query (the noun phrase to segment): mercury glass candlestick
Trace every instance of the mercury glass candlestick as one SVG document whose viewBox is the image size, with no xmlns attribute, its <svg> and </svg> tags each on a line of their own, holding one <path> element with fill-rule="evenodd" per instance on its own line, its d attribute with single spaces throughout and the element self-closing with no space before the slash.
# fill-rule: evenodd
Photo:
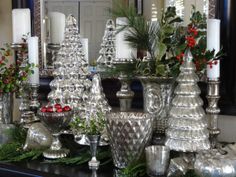
<svg viewBox="0 0 236 177">
<path fill-rule="evenodd" d="M 96 156 L 97 152 L 97 148 L 99 144 L 100 138 L 102 136 L 98 135 L 87 135 L 88 138 L 90 143 L 90 149 L 92 158 L 88 163 L 88 164 L 90 168 L 93 167 L 99 167 L 100 163 L 97 159 Z"/>
<path fill-rule="evenodd" d="M 124 111 L 123 112 L 131 110 L 132 100 L 134 96 L 134 92 L 131 90 L 130 85 L 131 81 L 130 77 L 130 73 L 132 73 L 132 71 L 134 64 L 134 60 L 132 59 L 117 59 L 113 61 L 113 64 L 115 67 L 119 72 L 119 74 L 118 79 L 119 79 L 121 83 L 121 87 L 120 91 L 117 92 L 116 95 L 119 99 L 120 103 L 120 111 Z"/>
<path fill-rule="evenodd" d="M 38 91 L 39 85 L 37 84 L 30 84 L 31 90 L 31 94 L 30 99 L 31 97 L 30 104 L 30 109 L 36 113 L 38 109 L 40 106 L 40 102 L 38 100 Z"/>
<path fill-rule="evenodd" d="M 27 116 L 30 110 L 29 101 L 29 96 L 28 83 L 25 81 L 24 80 L 21 84 L 21 88 L 19 90 L 19 94 L 15 96 L 19 98 L 20 98 L 20 103 L 19 107 L 21 120 L 20 121 L 21 123 L 25 123 L 26 121 L 24 120 Z M 21 67 L 25 67 L 28 61 L 27 57 L 26 57 L 22 54 L 26 46 L 26 43 L 13 43 L 12 42 L 11 47 L 15 52 L 16 56 L 15 57 L 16 62 L 17 60 L 22 61 L 20 68 Z"/>
<path fill-rule="evenodd" d="M 217 144 L 217 137 L 220 133 L 220 129 L 218 127 L 218 116 L 220 112 L 220 110 L 218 106 L 218 102 L 220 97 L 219 90 L 220 80 L 218 79 L 208 79 L 208 87 L 207 92 L 208 106 L 206 109 L 207 114 L 208 118 L 208 126 L 210 137 L 211 148 L 216 148 Z"/>
<path fill-rule="evenodd" d="M 55 60 L 56 62 L 56 57 L 59 50 L 61 46 L 60 45 L 60 44 L 49 43 L 47 46 L 47 48 L 51 50 L 52 52 L 52 57 L 50 63 L 51 65 L 49 67 L 47 66 L 49 68 L 53 68 L 53 64 Z"/>
</svg>

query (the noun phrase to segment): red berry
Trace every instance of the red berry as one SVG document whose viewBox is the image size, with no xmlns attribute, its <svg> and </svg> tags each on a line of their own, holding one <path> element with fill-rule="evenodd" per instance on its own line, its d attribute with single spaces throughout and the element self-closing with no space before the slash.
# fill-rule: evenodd
<svg viewBox="0 0 236 177">
<path fill-rule="evenodd" d="M 72 109 L 68 106 L 65 106 L 63 109 L 63 111 L 67 111 L 66 112 L 71 110 Z"/>
<path fill-rule="evenodd" d="M 58 103 L 53 106 L 57 109 L 62 108 L 61 104 L 58 104 Z"/>
<path fill-rule="evenodd" d="M 63 109 L 61 108 L 59 108 L 55 111 L 58 112 L 63 112 Z"/>
<path fill-rule="evenodd" d="M 47 108 L 47 112 L 51 112 L 52 114 L 53 110 L 53 107 L 52 106 L 48 106 Z"/>
<path fill-rule="evenodd" d="M 41 112 L 47 112 L 47 108 L 45 106 L 41 108 Z"/>
<path fill-rule="evenodd" d="M 218 61 L 214 61 L 214 64 L 217 65 L 218 63 Z"/>
</svg>

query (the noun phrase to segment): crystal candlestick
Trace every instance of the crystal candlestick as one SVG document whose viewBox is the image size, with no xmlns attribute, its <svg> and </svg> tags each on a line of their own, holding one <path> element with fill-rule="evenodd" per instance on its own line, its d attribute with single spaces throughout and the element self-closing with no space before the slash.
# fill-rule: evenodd
<svg viewBox="0 0 236 177">
<path fill-rule="evenodd" d="M 218 127 L 218 116 L 220 112 L 220 110 L 218 106 L 218 102 L 220 97 L 219 92 L 219 87 L 220 83 L 219 79 L 214 79 L 216 80 L 210 79 L 208 81 L 207 97 L 208 101 L 208 106 L 206 109 L 207 114 L 208 118 L 208 126 L 210 137 L 211 148 L 216 148 L 217 144 L 217 137 L 220 133 L 220 129 Z"/>
</svg>

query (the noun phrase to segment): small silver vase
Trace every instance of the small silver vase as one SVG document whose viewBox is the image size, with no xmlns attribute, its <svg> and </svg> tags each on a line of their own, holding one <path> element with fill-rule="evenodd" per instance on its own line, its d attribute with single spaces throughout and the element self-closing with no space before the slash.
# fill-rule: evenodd
<svg viewBox="0 0 236 177">
<path fill-rule="evenodd" d="M 90 150 L 92 158 L 91 159 L 88 163 L 88 164 L 90 168 L 93 167 L 99 167 L 100 163 L 97 159 L 96 157 L 97 151 L 97 147 L 98 147 L 101 135 L 87 135 L 88 138 L 90 143 Z"/>
<path fill-rule="evenodd" d="M 13 93 L 2 93 L 4 94 L 0 94 L 0 123 L 3 124 L 12 124 L 13 120 Z"/>
</svg>

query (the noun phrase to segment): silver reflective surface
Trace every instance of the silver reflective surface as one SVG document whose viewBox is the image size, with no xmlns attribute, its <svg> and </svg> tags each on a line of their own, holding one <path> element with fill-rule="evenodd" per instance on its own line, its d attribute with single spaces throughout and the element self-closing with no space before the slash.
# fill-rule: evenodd
<svg viewBox="0 0 236 177">
<path fill-rule="evenodd" d="M 147 174 L 150 176 L 157 176 L 166 174 L 166 170 L 167 170 L 169 164 L 169 160 L 170 150 L 165 146 L 159 146 L 155 145 L 153 146 L 149 146 L 145 148 L 146 161 L 147 167 Z"/>
<path fill-rule="evenodd" d="M 123 168 L 127 167 L 131 163 L 139 159 L 145 147 L 149 141 L 151 137 L 153 128 L 153 122 L 154 118 L 148 113 L 132 112 L 118 112 L 116 113 L 111 113 L 107 114 L 107 127 L 108 135 L 112 152 L 113 160 L 115 166 L 119 168 Z"/>
</svg>

